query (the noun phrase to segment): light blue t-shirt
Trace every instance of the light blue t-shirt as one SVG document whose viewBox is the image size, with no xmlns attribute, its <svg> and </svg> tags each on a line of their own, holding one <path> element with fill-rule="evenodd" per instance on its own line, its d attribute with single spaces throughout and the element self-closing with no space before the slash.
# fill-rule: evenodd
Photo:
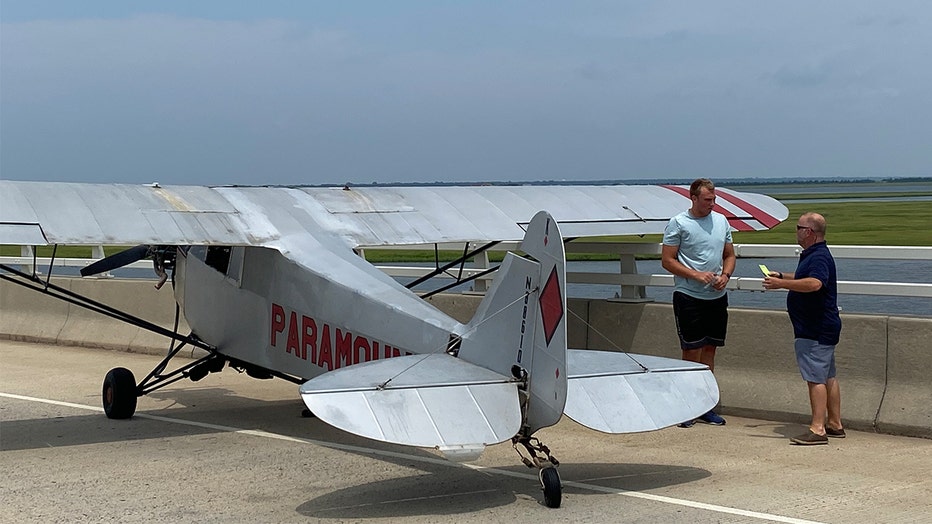
<svg viewBox="0 0 932 524">
<path fill-rule="evenodd" d="M 678 260 L 685 266 L 698 271 L 708 271 L 719 275 L 723 268 L 723 256 L 724 246 L 732 242 L 731 232 L 727 219 L 721 214 L 713 212 L 705 217 L 698 218 L 691 215 L 687 210 L 670 219 L 664 231 L 663 245 L 678 246 Z M 675 289 L 696 298 L 707 300 L 719 298 L 725 294 L 725 290 L 715 290 L 711 283 L 707 285 L 693 279 L 688 279 L 674 275 Z"/>
</svg>

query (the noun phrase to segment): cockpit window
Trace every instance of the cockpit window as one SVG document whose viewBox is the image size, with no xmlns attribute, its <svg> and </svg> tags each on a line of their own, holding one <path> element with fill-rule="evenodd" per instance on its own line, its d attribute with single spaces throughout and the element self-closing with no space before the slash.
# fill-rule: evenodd
<svg viewBox="0 0 932 524">
<path fill-rule="evenodd" d="M 231 247 L 227 246 L 208 246 L 205 261 L 208 266 L 212 267 L 221 273 L 226 274 L 229 264 L 231 251 Z"/>
<path fill-rule="evenodd" d="M 244 248 L 240 246 L 235 247 L 227 246 L 191 246 L 187 252 L 188 256 L 193 257 L 202 261 L 206 264 L 227 277 L 234 285 L 239 286 L 242 278 L 242 271 L 244 255 Z"/>
</svg>

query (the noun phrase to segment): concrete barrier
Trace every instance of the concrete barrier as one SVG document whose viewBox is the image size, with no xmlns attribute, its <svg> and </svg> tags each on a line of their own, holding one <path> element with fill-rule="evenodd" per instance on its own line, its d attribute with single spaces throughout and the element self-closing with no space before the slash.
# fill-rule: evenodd
<svg viewBox="0 0 932 524">
<path fill-rule="evenodd" d="M 888 362 L 887 371 L 886 393 L 881 406 L 877 422 L 878 430 L 888 433 L 932 438 L 932 374 L 932 363 L 930 363 L 930 349 L 932 345 L 932 320 L 913 318 L 889 317 L 887 327 L 886 357 Z"/>
<path fill-rule="evenodd" d="M 0 337 L 9 339 L 157 354 L 166 354 L 170 341 L 165 337 L 87 309 L 3 280 L 0 286 Z M 170 330 L 174 323 L 175 304 L 170 285 L 156 291 L 151 280 L 52 278 L 52 284 L 126 312 Z M 186 335 L 190 330 L 182 317 L 179 322 L 179 332 Z"/>
<path fill-rule="evenodd" d="M 895 434 L 932 438 L 932 361 L 928 349 L 932 335 L 932 319 L 842 314 L 843 331 L 836 353 L 836 365 L 842 392 L 843 422 L 852 429 L 873 430 Z M 794 337 L 789 319 L 785 311 L 730 308 L 727 344 L 717 352 L 716 375 L 721 391 L 721 412 L 728 414 L 807 424 L 811 416 L 807 387 L 798 370 L 793 349 Z M 677 358 L 681 357 L 671 305 L 655 303 L 629 303 L 607 300 L 568 299 L 568 343 L 570 347 L 629 352 Z M 432 303 L 461 321 L 468 322 L 482 297 L 463 295 L 439 295 L 431 298 Z"/>
<path fill-rule="evenodd" d="M 932 438 L 932 361 L 928 349 L 932 334 L 932 319 L 842 314 L 843 332 L 835 357 L 842 390 L 842 413 L 845 424 L 853 429 L 874 430 L 897 434 Z M 719 350 L 715 370 L 721 393 L 722 413 L 806 424 L 810 415 L 807 388 L 797 369 L 793 352 L 793 337 L 789 319 L 784 311 L 731 308 L 727 345 Z M 0 285 L 0 337 L 13 339 L 164 354 L 169 344 L 165 338 L 4 281 Z M 631 352 L 681 358 L 670 304 L 628 303 L 606 300 L 569 299 L 567 315 L 569 347 Z M 151 281 L 108 279 L 53 279 L 56 284 L 107 303 L 171 330 L 175 304 L 170 289 L 154 290 Z M 431 303 L 462 322 L 468 322 L 483 297 L 476 295 L 447 294 L 430 297 Z M 183 319 L 179 331 L 186 334 L 188 329 Z"/>
<path fill-rule="evenodd" d="M 4 280 L 0 282 L 0 333 L 4 338 L 47 343 L 57 343 L 59 334 L 68 318 L 69 304 Z M 70 289 L 70 282 L 55 281 L 57 284 Z"/>
</svg>

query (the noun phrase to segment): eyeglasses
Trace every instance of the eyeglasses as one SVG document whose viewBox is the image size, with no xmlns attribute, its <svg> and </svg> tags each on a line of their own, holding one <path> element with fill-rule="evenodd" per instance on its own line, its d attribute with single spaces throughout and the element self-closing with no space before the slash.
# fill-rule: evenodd
<svg viewBox="0 0 932 524">
<path fill-rule="evenodd" d="M 812 228 L 807 226 L 805 226 L 797 225 L 796 227 L 797 231 L 802 230 L 812 230 Z"/>
</svg>

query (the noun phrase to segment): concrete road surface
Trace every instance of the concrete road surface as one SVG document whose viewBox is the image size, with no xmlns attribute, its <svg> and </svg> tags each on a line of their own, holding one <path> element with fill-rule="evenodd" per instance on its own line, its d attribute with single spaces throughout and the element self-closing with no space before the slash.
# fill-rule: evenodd
<svg viewBox="0 0 932 524">
<path fill-rule="evenodd" d="M 340 432 L 315 419 L 303 419 L 296 386 L 280 380 L 258 381 L 229 369 L 196 383 L 185 380 L 140 399 L 137 415 L 131 420 L 107 420 L 100 407 L 100 386 L 105 373 L 115 365 L 130 368 L 140 380 L 159 360 L 147 355 L 0 341 L 0 522 L 536 522 L 835 522 L 932 522 L 932 441 L 852 431 L 826 446 L 806 447 L 789 445 L 788 437 L 804 430 L 799 426 L 730 416 L 725 427 L 672 428 L 645 434 L 611 436 L 590 431 L 566 419 L 537 434 L 559 460 L 564 487 L 562 508 L 545 508 L 535 471 L 523 466 L 509 443 L 489 447 L 478 462 L 463 466 L 445 461 L 432 451 L 377 443 Z"/>
</svg>

